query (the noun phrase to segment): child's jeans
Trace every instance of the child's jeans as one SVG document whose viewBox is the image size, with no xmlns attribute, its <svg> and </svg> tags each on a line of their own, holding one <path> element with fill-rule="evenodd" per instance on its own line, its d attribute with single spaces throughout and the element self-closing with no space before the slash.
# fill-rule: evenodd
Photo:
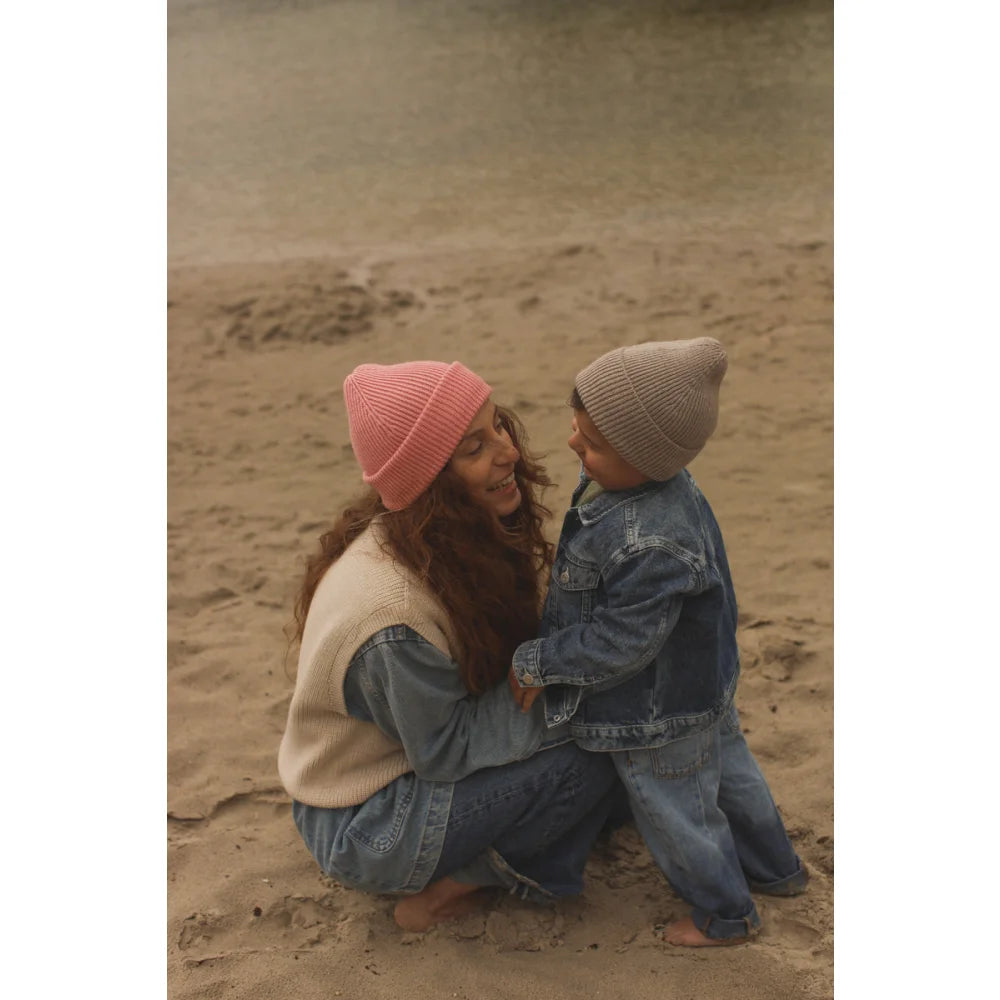
<svg viewBox="0 0 1000 1000">
<path fill-rule="evenodd" d="M 721 722 L 707 731 L 675 741 L 663 747 L 611 753 L 619 773 L 629 793 L 635 821 L 652 856 L 676 892 L 691 905 L 693 922 L 707 937 L 717 939 L 747 936 L 761 923 L 749 889 L 777 895 L 793 895 L 803 890 L 808 877 L 790 842 L 769 789 L 741 733 L 736 710 L 733 706 Z"/>
</svg>

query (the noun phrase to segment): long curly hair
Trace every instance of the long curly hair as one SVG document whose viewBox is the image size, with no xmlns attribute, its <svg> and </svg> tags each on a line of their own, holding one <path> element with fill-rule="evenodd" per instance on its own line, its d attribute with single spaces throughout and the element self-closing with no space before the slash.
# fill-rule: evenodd
<svg viewBox="0 0 1000 1000">
<path fill-rule="evenodd" d="M 447 614 L 459 648 L 453 651 L 464 685 L 471 694 L 482 694 L 506 676 L 516 646 L 537 634 L 544 587 L 554 556 L 554 546 L 544 538 L 543 524 L 551 512 L 541 501 L 541 494 L 552 484 L 536 457 L 528 451 L 526 430 L 513 412 L 498 406 L 497 413 L 520 455 L 514 471 L 523 501 L 516 512 L 499 519 L 471 497 L 462 481 L 446 466 L 424 493 L 403 510 L 389 512 L 371 487 L 347 506 L 332 527 L 319 538 L 320 550 L 308 559 L 305 574 L 294 605 L 293 643 L 301 641 L 311 601 L 322 576 L 376 517 L 384 533 L 383 547 L 428 586 Z"/>
</svg>

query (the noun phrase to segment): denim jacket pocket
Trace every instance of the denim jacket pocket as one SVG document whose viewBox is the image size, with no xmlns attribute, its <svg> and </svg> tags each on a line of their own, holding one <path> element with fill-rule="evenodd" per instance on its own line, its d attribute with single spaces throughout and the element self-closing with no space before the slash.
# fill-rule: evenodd
<svg viewBox="0 0 1000 1000">
<path fill-rule="evenodd" d="M 564 628 L 590 621 L 594 606 L 594 596 L 600 576 L 597 566 L 583 565 L 565 557 L 557 560 L 552 572 L 551 581 L 554 586 L 564 596 L 555 602 L 557 628 Z"/>
<path fill-rule="evenodd" d="M 711 755 L 714 736 L 714 729 L 708 729 L 673 741 L 663 746 L 651 748 L 650 753 L 652 773 L 657 777 L 671 779 L 681 778 L 689 776 L 707 763 Z"/>
<path fill-rule="evenodd" d="M 397 780 L 373 795 L 355 815 L 346 830 L 347 836 L 358 845 L 376 854 L 387 854 L 395 845 L 403 828 L 413 800 L 414 791 L 412 782 L 401 783 Z"/>
</svg>

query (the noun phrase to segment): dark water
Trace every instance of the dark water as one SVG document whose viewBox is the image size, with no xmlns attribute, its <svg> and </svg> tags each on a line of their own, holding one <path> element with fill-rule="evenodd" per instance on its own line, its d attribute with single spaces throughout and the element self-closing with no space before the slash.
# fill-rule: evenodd
<svg viewBox="0 0 1000 1000">
<path fill-rule="evenodd" d="M 173 263 L 281 257 L 389 244 L 504 242 L 588 234 L 744 229 L 817 235 L 828 234 L 832 215 L 832 2 L 504 0 L 169 0 L 169 235 Z"/>
</svg>

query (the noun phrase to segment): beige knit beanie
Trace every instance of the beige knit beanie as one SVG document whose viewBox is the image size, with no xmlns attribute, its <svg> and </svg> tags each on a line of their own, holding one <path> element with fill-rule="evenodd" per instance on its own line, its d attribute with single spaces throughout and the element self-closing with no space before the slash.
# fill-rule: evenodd
<svg viewBox="0 0 1000 1000">
<path fill-rule="evenodd" d="M 598 358 L 576 375 L 575 386 L 590 419 L 617 452 L 644 475 L 655 481 L 666 481 L 695 458 L 716 428 L 719 387 L 727 369 L 727 356 L 720 343 L 713 338 L 703 337 L 690 340 L 651 342 L 616 349 Z"/>
</svg>

